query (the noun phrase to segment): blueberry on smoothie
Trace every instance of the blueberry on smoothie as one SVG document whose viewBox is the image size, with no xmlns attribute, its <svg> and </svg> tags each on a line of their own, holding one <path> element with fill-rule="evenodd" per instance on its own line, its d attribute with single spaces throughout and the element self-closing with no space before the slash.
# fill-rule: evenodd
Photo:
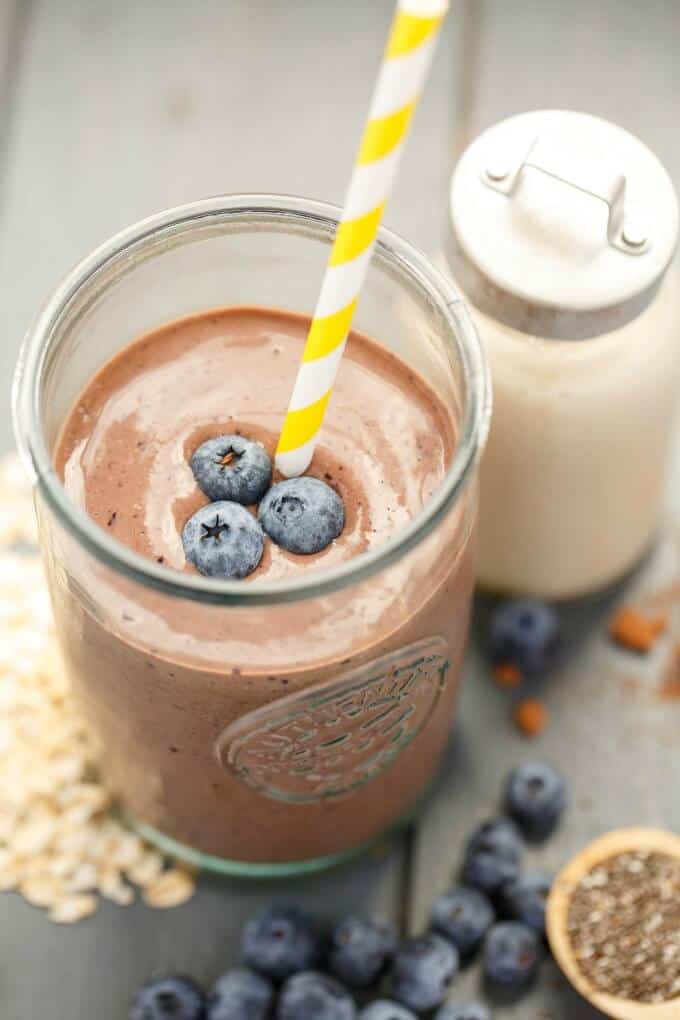
<svg viewBox="0 0 680 1020">
<path fill-rule="evenodd" d="M 261 501 L 258 513 L 259 519 L 265 531 L 274 542 L 288 551 L 299 554 L 311 554 L 319 552 L 328 546 L 342 532 L 345 521 L 344 506 L 338 494 L 328 485 L 319 479 L 304 476 L 285 480 L 272 486 Z"/>
<path fill-rule="evenodd" d="M 402 1005 L 387 999 L 379 999 L 366 1006 L 361 1012 L 359 1016 L 359 1020 L 417 1020 L 416 1016 L 413 1012 Z"/>
<path fill-rule="evenodd" d="M 395 955 L 391 976 L 391 992 L 397 1000 L 416 1012 L 433 1009 L 444 1001 L 459 967 L 459 955 L 454 946 L 441 936 L 431 932 L 424 935 L 406 940 Z"/>
<path fill-rule="evenodd" d="M 129 1020 L 205 1020 L 205 998 L 199 986 L 189 978 L 181 976 L 171 976 L 142 985 L 135 994 L 129 1013 Z"/>
<path fill-rule="evenodd" d="M 535 871 L 522 875 L 515 881 L 504 886 L 501 893 L 501 912 L 510 919 L 520 921 L 530 927 L 540 935 L 545 935 L 545 921 L 546 903 L 552 884 L 552 880 L 546 873 Z"/>
<path fill-rule="evenodd" d="M 349 986 L 355 988 L 366 988 L 376 981 L 395 952 L 397 944 L 396 934 L 392 926 L 385 920 L 374 918 L 350 917 L 338 925 L 332 933 L 329 955 L 329 967 L 333 974 Z"/>
<path fill-rule="evenodd" d="M 315 1018 L 326 1020 L 355 1020 L 356 1010 L 353 1000 L 343 987 L 331 977 L 315 971 L 305 971 L 290 977 L 282 987 L 276 1014 L 278 1020 L 311 1020 Z"/>
<path fill-rule="evenodd" d="M 536 975 L 541 957 L 541 944 L 538 936 L 531 928 L 519 922 L 504 922 L 496 925 L 490 930 L 485 940 L 483 966 L 485 978 L 493 986 L 514 991 L 521 991 L 530 985 Z"/>
<path fill-rule="evenodd" d="M 491 1016 L 486 1006 L 479 1003 L 446 1003 L 435 1015 L 434 1020 L 491 1020 Z"/>
<path fill-rule="evenodd" d="M 547 672 L 554 662 L 559 646 L 560 629 L 558 617 L 554 609 L 543 603 L 531 600 L 519 600 L 504 603 L 497 608 L 491 618 L 489 633 L 490 654 L 494 663 L 516 666 L 524 677 L 535 677 Z"/>
<path fill-rule="evenodd" d="M 448 939 L 457 949 L 462 959 L 469 959 L 480 945 L 487 931 L 495 920 L 495 913 L 490 901 L 482 892 L 474 888 L 460 885 L 438 896 L 433 905 L 430 916 L 430 924 L 433 929 Z"/>
<path fill-rule="evenodd" d="M 533 839 L 544 839 L 554 831 L 567 802 L 567 793 L 565 780 L 551 765 L 535 762 L 529 762 L 521 765 L 511 773 L 506 780 L 505 795 L 506 809 L 518 823 L 526 835 Z"/>
<path fill-rule="evenodd" d="M 264 549 L 264 534 L 256 519 L 245 507 L 233 502 L 221 501 L 208 504 L 194 513 L 184 526 L 182 540 L 186 557 L 204 575 L 223 579 L 244 578 L 258 566 Z"/>
<path fill-rule="evenodd" d="M 190 465 L 197 483 L 208 498 L 213 501 L 226 500 L 248 505 L 256 504 L 270 486 L 272 475 L 272 465 L 268 454 L 260 444 L 238 435 L 222 435 L 202 443 L 191 457 Z"/>
<path fill-rule="evenodd" d="M 313 923 L 307 915 L 293 907 L 273 907 L 267 909 L 248 922 L 243 931 L 241 942 L 242 955 L 248 966 L 275 981 L 281 981 L 298 972 L 307 970 L 315 965 L 319 956 L 319 942 Z"/>
<path fill-rule="evenodd" d="M 235 969 L 225 973 L 216 982 L 208 999 L 208 1006 L 206 1020 L 268 1020 L 274 999 L 274 988 L 266 978 L 247 969 Z"/>
</svg>

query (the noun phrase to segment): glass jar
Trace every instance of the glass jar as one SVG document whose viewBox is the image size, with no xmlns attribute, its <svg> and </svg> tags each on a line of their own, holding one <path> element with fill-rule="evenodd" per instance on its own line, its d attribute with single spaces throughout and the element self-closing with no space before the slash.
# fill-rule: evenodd
<svg viewBox="0 0 680 1020">
<path fill-rule="evenodd" d="M 452 178 L 447 257 L 449 270 L 467 298 L 489 360 L 494 390 L 494 417 L 480 475 L 481 490 L 479 579 L 490 590 L 555 599 L 574 598 L 605 587 L 624 575 L 648 549 L 660 523 L 669 448 L 680 379 L 680 276 L 671 263 L 678 237 L 678 207 L 672 184 L 660 162 L 636 137 L 601 119 L 569 111 L 535 111 L 500 122 L 475 140 L 461 158 Z"/>
<path fill-rule="evenodd" d="M 169 570 L 117 542 L 70 501 L 53 466 L 52 455 L 60 429 L 78 395 L 101 366 L 137 336 L 168 321 L 220 305 L 263 305 L 310 313 L 337 224 L 338 210 L 315 202 L 276 196 L 229 196 L 206 200 L 153 216 L 113 238 L 81 263 L 54 292 L 25 341 L 14 386 L 17 439 L 34 477 L 41 544 L 60 641 L 75 690 L 101 744 L 103 772 L 125 811 L 143 834 L 173 854 L 221 871 L 244 874 L 282 874 L 322 867 L 367 844 L 410 811 L 432 775 L 451 731 L 473 588 L 477 461 L 485 440 L 490 411 L 489 381 L 477 338 L 458 294 L 410 245 L 385 229 L 381 231 L 355 324 L 423 374 L 449 408 L 459 441 L 443 482 L 415 519 L 392 539 L 338 567 L 287 581 L 229 582 Z"/>
</svg>

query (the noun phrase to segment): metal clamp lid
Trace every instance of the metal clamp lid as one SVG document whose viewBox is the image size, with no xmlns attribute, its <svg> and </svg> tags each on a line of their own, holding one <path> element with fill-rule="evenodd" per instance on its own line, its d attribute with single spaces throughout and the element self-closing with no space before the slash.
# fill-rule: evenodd
<svg viewBox="0 0 680 1020">
<path fill-rule="evenodd" d="M 539 136 L 532 143 L 525 157 L 514 169 L 507 169 L 497 156 L 482 170 L 482 180 L 491 188 L 509 196 L 516 191 L 522 173 L 527 169 L 534 169 L 565 185 L 576 189 L 589 196 L 605 203 L 608 209 L 607 236 L 610 245 L 628 254 L 641 255 L 649 249 L 651 240 L 639 214 L 632 214 L 626 207 L 626 177 L 621 173 L 591 163 L 581 166 L 570 167 L 569 154 L 560 153 L 554 143 Z"/>
<path fill-rule="evenodd" d="M 660 162 L 638 139 L 609 123 L 584 114 L 561 111 L 539 111 L 514 117 L 495 126 L 471 144 L 459 162 L 451 183 L 451 219 L 453 231 L 448 250 L 455 277 L 476 306 L 517 329 L 543 336 L 573 339 L 590 337 L 617 328 L 640 313 L 654 296 L 674 251 L 678 232 L 678 208 L 672 185 Z"/>
</svg>

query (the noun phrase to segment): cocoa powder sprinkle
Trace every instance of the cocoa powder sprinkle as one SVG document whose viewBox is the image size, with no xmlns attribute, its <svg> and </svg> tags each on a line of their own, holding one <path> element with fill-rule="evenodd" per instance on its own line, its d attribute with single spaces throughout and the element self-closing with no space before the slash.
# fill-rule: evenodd
<svg viewBox="0 0 680 1020">
<path fill-rule="evenodd" d="M 568 932 L 578 965 L 595 989 L 616 997 L 642 1003 L 661 1003 L 680 995 L 680 861 L 668 855 L 645 851 L 634 851 L 615 856 L 598 865 L 583 878 L 573 894 L 568 914 Z"/>
</svg>

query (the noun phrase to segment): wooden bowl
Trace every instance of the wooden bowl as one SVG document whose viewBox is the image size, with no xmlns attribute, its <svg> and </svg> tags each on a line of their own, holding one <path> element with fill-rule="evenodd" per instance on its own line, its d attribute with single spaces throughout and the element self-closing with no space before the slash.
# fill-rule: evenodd
<svg viewBox="0 0 680 1020">
<path fill-rule="evenodd" d="M 546 915 L 547 932 L 553 954 L 564 974 L 579 993 L 595 1007 L 614 1020 L 680 1020 L 680 998 L 676 997 L 663 1003 L 645 1004 L 612 996 L 594 988 L 578 966 L 567 930 L 568 912 L 572 895 L 582 878 L 595 867 L 607 859 L 625 852 L 644 850 L 661 853 L 680 859 L 680 837 L 662 830 L 639 828 L 631 828 L 612 831 L 590 844 L 567 864 L 557 876 L 547 902 Z"/>
</svg>

